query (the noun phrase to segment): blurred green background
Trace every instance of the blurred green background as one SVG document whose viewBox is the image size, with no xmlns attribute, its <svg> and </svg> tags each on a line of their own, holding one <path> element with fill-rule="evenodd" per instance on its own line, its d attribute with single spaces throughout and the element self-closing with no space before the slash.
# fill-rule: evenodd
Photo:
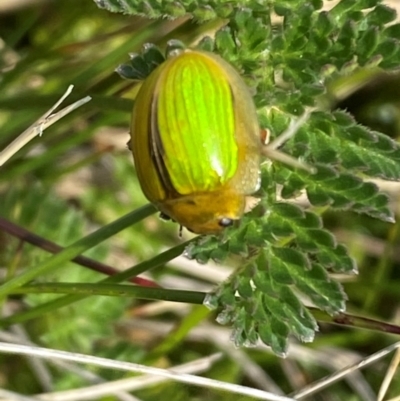
<svg viewBox="0 0 400 401">
<path fill-rule="evenodd" d="M 223 21 L 199 25 L 186 18 L 174 20 L 148 20 L 111 13 L 98 9 L 93 1 L 67 0 L 4 1 L 0 5 L 0 150 L 52 106 L 72 83 L 75 87 L 65 105 L 90 94 L 92 101 L 67 116 L 30 143 L 0 169 L 0 215 L 39 235 L 64 246 L 146 203 L 136 178 L 131 155 L 128 150 L 130 112 L 137 87 L 135 83 L 122 80 L 113 70 L 128 59 L 128 53 L 140 51 L 144 43 L 151 42 L 163 47 L 170 38 L 179 39 L 190 45 L 203 35 L 217 29 Z M 395 336 L 358 329 L 346 329 L 323 323 L 312 345 L 294 344 L 285 360 L 272 356 L 265 347 L 237 350 L 229 341 L 229 330 L 216 324 L 203 308 L 165 302 L 148 302 L 106 297 L 92 297 L 86 300 L 17 326 L 0 330 L 0 340 L 5 342 L 10 334 L 15 342 L 29 340 L 43 346 L 165 367 L 183 363 L 222 350 L 225 356 L 206 373 L 209 377 L 277 392 L 288 393 L 399 340 Z M 395 324 L 400 322 L 400 260 L 398 223 L 392 225 L 352 214 L 326 214 L 325 223 L 349 249 L 358 262 L 360 271 L 357 277 L 340 277 L 349 296 L 348 313 L 366 315 Z M 63 367 L 44 364 L 39 368 L 26 358 L 0 354 L 0 386 L 23 395 L 77 388 L 103 379 L 110 380 L 129 376 L 105 369 L 83 368 L 99 377 L 89 378 Z M 88 252 L 88 256 L 120 269 L 127 268 L 181 241 L 176 224 L 162 222 L 154 215 Z M 363 123 L 397 138 L 399 134 L 399 99 L 400 77 L 395 75 L 375 78 L 360 89 L 337 101 L 331 106 L 348 109 Z M 169 266 L 151 271 L 152 278 L 166 287 L 199 290 L 210 290 L 233 270 L 228 266 L 202 266 L 180 257 Z M 387 359 L 314 396 L 316 400 L 373 400 L 387 368 Z M 18 240 L 0 230 L 0 273 L 2 278 L 11 277 L 19 268 L 28 268 L 48 256 L 46 252 Z M 148 387 L 133 394 L 143 400 L 194 400 L 229 399 L 230 394 L 173 383 Z M 48 281 L 89 282 L 99 280 L 101 275 L 71 263 L 42 279 Z M 2 303 L 4 316 L 54 298 L 48 294 L 11 297 Z M 399 184 L 380 182 L 381 186 L 391 197 L 394 210 L 398 210 Z M 388 392 L 393 397 L 400 393 L 400 375 L 397 375 Z M 116 394 L 96 399 L 108 400 L 121 399 Z M 184 231 L 184 239 L 192 237 Z"/>
</svg>

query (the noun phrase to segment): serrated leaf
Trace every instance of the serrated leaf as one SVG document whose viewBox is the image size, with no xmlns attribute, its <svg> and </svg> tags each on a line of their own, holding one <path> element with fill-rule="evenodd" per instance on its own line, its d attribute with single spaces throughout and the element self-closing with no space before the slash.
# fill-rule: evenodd
<svg viewBox="0 0 400 401">
<path fill-rule="evenodd" d="M 377 25 L 381 26 L 395 20 L 397 15 L 395 10 L 386 5 L 382 4 L 378 4 L 367 16 L 369 24 L 373 25 Z"/>
<path fill-rule="evenodd" d="M 165 13 L 169 15 L 173 18 L 176 18 L 184 16 L 186 14 L 186 10 L 184 6 L 178 2 L 176 0 L 175 2 L 167 3 L 165 5 Z"/>
<path fill-rule="evenodd" d="M 274 216 L 270 216 L 267 223 L 265 224 L 263 232 L 263 237 L 268 236 L 269 242 L 273 242 L 274 238 L 276 240 L 280 238 L 287 238 L 293 236 L 293 229 L 290 223 L 286 222 L 281 219 L 277 218 Z"/>
<path fill-rule="evenodd" d="M 307 183 L 306 187 L 307 195 L 311 203 L 317 206 L 329 205 L 333 208 L 341 210 L 352 210 L 359 213 L 365 213 L 372 216 L 386 220 L 392 220 L 392 214 L 387 212 L 387 208 L 388 204 L 379 192 L 377 187 L 373 184 L 364 182 L 357 177 L 346 174 L 339 174 L 335 179 L 321 180 L 313 182 L 311 178 L 307 179 Z"/>
<path fill-rule="evenodd" d="M 386 35 L 394 39 L 400 39 L 400 23 L 396 23 L 388 27 L 385 31 Z"/>
<path fill-rule="evenodd" d="M 356 270 L 354 262 L 343 245 L 338 245 L 333 235 L 329 232 L 323 229 L 320 218 L 314 213 L 307 211 L 301 219 L 298 213 L 293 213 L 295 206 L 291 205 L 285 207 L 281 204 L 276 204 L 272 209 L 275 213 L 269 215 L 265 224 L 267 229 L 272 226 L 284 226 L 286 230 L 286 235 L 298 244 L 300 249 L 304 252 L 309 252 L 314 255 L 320 263 L 328 269 L 339 272 L 355 272 Z M 289 283 L 290 282 L 288 269 L 284 267 L 282 261 L 276 261 L 270 264 L 271 275 L 277 277 L 276 281 Z M 288 210 L 292 212 L 287 213 Z"/>
<path fill-rule="evenodd" d="M 197 45 L 196 48 L 198 48 L 199 50 L 210 51 L 208 52 L 213 52 L 215 47 L 214 45 L 214 41 L 211 37 L 207 36 L 204 36 Z"/>
<path fill-rule="evenodd" d="M 294 198 L 299 195 L 302 190 L 304 189 L 305 185 L 304 181 L 298 177 L 294 175 L 290 174 L 289 170 L 282 170 L 277 171 L 275 178 L 277 183 L 283 185 L 281 192 L 282 199 L 287 199 Z"/>
<path fill-rule="evenodd" d="M 236 45 L 233 39 L 231 31 L 229 27 L 227 27 L 220 29 L 216 34 L 215 39 L 215 43 L 216 47 L 220 50 L 221 55 L 224 55 L 226 53 L 231 53 L 235 52 L 236 46 Z"/>
<path fill-rule="evenodd" d="M 348 49 L 346 50 L 353 49 L 355 46 L 355 40 L 357 36 L 357 27 L 355 23 L 352 19 L 348 19 L 340 31 L 337 39 L 337 43 L 341 45 L 343 49 Z"/>
<path fill-rule="evenodd" d="M 217 16 L 216 10 L 206 3 L 205 5 L 198 5 L 195 7 L 191 7 L 190 11 L 191 11 L 194 17 L 200 21 L 206 21 L 211 20 L 216 18 Z"/>
<path fill-rule="evenodd" d="M 246 244 L 250 244 L 253 246 L 262 247 L 265 243 L 265 241 L 262 234 L 262 231 L 257 223 L 253 220 L 251 220 L 246 226 L 244 237 L 244 241 Z"/>
<path fill-rule="evenodd" d="M 354 117 L 347 113 L 340 110 L 337 110 L 332 113 L 332 116 L 337 124 L 343 127 L 348 127 L 357 128 L 357 126 L 355 126 L 355 121 Z M 325 117 L 321 115 L 322 119 Z M 363 132 L 366 130 L 362 130 Z"/>
<path fill-rule="evenodd" d="M 286 265 L 283 261 L 279 260 L 273 260 L 269 265 L 269 269 L 270 275 L 273 281 L 279 284 L 290 285 L 294 283 L 294 282 L 289 270 L 287 269 Z"/>
<path fill-rule="evenodd" d="M 378 27 L 372 26 L 367 29 L 363 34 L 358 41 L 357 46 L 357 54 L 359 57 L 361 63 L 365 62 L 372 55 L 376 49 L 379 43 L 379 38 L 380 32 Z"/>
<path fill-rule="evenodd" d="M 304 211 L 301 208 L 296 205 L 288 203 L 278 203 L 273 206 L 274 212 L 285 218 L 292 220 L 299 220 L 304 219 L 305 213 L 304 215 Z"/>
<path fill-rule="evenodd" d="M 216 6 L 217 14 L 219 16 L 222 18 L 228 18 L 232 15 L 234 8 L 233 4 L 227 3 L 223 3 Z"/>
<path fill-rule="evenodd" d="M 271 250 L 272 252 L 271 256 L 276 257 L 273 259 L 271 259 L 271 263 L 274 263 L 275 260 L 279 260 L 286 265 L 295 265 L 304 269 L 309 269 L 310 265 L 309 260 L 300 252 L 294 249 L 286 247 L 284 248 L 273 247 Z"/>
<path fill-rule="evenodd" d="M 271 318 L 269 325 L 265 324 L 260 327 L 259 332 L 260 338 L 264 343 L 269 345 L 272 348 L 273 352 L 282 357 L 286 356 L 288 345 L 288 338 L 289 330 L 287 326 L 282 322 L 276 319 Z"/>
<path fill-rule="evenodd" d="M 305 211 L 304 218 L 304 219 L 299 221 L 299 227 L 311 229 L 318 228 L 322 228 L 322 221 L 320 217 L 316 214 L 311 211 Z"/>
<path fill-rule="evenodd" d="M 348 127 L 347 132 L 343 135 L 347 135 L 348 139 L 350 139 L 354 142 L 356 143 L 360 143 L 360 141 L 365 141 L 374 143 L 378 141 L 377 137 L 373 132 L 368 130 L 361 126 L 357 125 L 354 124 L 354 119 L 352 125 Z M 338 112 L 335 112 L 334 114 L 335 118 L 338 114 Z"/>
<path fill-rule="evenodd" d="M 328 206 L 331 205 L 332 201 L 331 197 L 325 193 L 316 191 L 315 188 L 309 188 L 307 191 L 307 195 L 308 199 L 313 206 L 322 207 Z"/>
<path fill-rule="evenodd" d="M 159 48 L 153 44 L 149 43 L 148 43 L 143 46 L 144 47 L 143 56 L 142 54 L 143 59 L 146 64 L 151 66 L 152 68 L 153 69 L 165 61 L 165 57 Z"/>
<path fill-rule="evenodd" d="M 344 306 L 345 296 L 340 285 L 337 283 L 329 279 L 324 269 L 318 264 L 313 264 L 311 270 L 306 269 L 306 266 L 299 264 L 296 258 L 289 258 L 285 265 L 288 268 L 297 287 L 315 303 L 318 307 L 331 313 L 343 310 Z M 276 263 L 276 259 L 271 258 L 271 263 Z M 283 256 L 282 254 L 278 256 Z"/>
<path fill-rule="evenodd" d="M 312 241 L 319 246 L 321 246 L 329 248 L 335 248 L 336 246 L 336 240 L 332 233 L 322 229 L 309 229 L 311 230 L 307 230 L 307 234 L 310 240 Z"/>
<path fill-rule="evenodd" d="M 350 11 L 356 6 L 357 2 L 356 0 L 350 0 L 346 1 L 342 1 L 335 5 L 331 11 L 331 14 L 337 17 L 340 17 L 345 15 Z"/>
<path fill-rule="evenodd" d="M 301 272 L 296 272 L 299 274 L 295 274 L 296 285 L 316 306 L 329 313 L 336 313 L 344 310 L 346 297 L 340 284 L 328 278 L 326 273 L 321 265 L 314 263 L 310 272 L 310 274 L 301 274 Z"/>
<path fill-rule="evenodd" d="M 374 132 L 377 140 L 373 142 L 362 140 L 357 144 L 352 141 L 342 141 L 341 145 L 344 146 L 341 157 L 342 157 L 343 166 L 346 168 L 356 169 L 370 176 L 378 177 L 391 180 L 399 180 L 400 174 L 400 150 L 398 146 L 394 141 L 380 133 Z M 352 158 L 357 157 L 358 163 L 353 163 Z"/>
<path fill-rule="evenodd" d="M 318 329 L 318 326 L 314 318 L 300 302 L 290 289 L 289 287 L 282 287 L 280 294 L 280 298 L 282 301 L 281 306 L 284 310 L 285 314 L 287 317 L 294 335 L 300 340 L 304 342 L 310 342 L 314 340 L 315 333 Z"/>
<path fill-rule="evenodd" d="M 137 79 L 137 73 L 130 64 L 122 64 L 117 67 L 115 71 L 123 78 L 126 79 Z"/>
<path fill-rule="evenodd" d="M 266 26 L 258 19 L 254 19 L 253 12 L 248 8 L 244 9 L 239 9 L 235 16 L 234 20 L 237 26 L 237 31 L 238 37 L 241 43 L 243 43 L 246 47 L 251 48 L 256 51 L 259 45 L 265 41 L 267 35 L 268 35 Z"/>
<path fill-rule="evenodd" d="M 240 296 L 244 298 L 249 298 L 253 296 L 253 290 L 250 279 L 247 277 L 241 277 L 240 276 L 239 281 L 237 284 L 237 290 Z"/>
<path fill-rule="evenodd" d="M 253 345 L 259 337 L 281 356 L 285 354 L 290 333 L 303 341 L 311 341 L 317 328 L 316 322 L 296 294 L 303 293 L 318 307 L 331 313 L 343 311 L 345 296 L 340 285 L 329 276 L 327 272 L 354 272 L 356 268 L 345 247 L 337 243 L 332 234 L 323 228 L 321 218 L 314 212 L 289 203 L 276 202 L 276 185 L 282 186 L 281 197 L 288 200 L 306 192 L 312 205 L 355 211 L 389 221 L 393 218 L 386 195 L 379 194 L 376 185 L 364 181 L 372 177 L 400 180 L 400 152 L 398 144 L 383 135 L 356 124 L 354 117 L 343 111 L 320 111 L 312 114 L 293 138 L 280 149 L 318 169 L 314 175 L 272 161 L 263 168 L 262 201 L 252 213 L 243 217 L 241 225 L 225 230 L 221 237 L 203 237 L 186 253 L 204 263 L 211 258 L 221 261 L 233 254 L 242 256 L 238 273 L 221 285 L 210 303 L 222 309 L 217 321 L 233 325 L 235 345 Z M 326 83 L 358 71 L 363 64 L 366 71 L 381 62 L 380 66 L 397 66 L 400 62 L 399 42 L 400 36 L 398 25 L 384 27 L 393 17 L 393 12 L 376 0 L 341 0 L 330 12 L 318 11 L 323 5 L 322 0 L 277 0 L 270 2 L 230 2 L 226 4 L 206 1 L 179 0 L 166 2 L 126 0 L 130 12 L 148 13 L 150 17 L 165 15 L 172 17 L 185 12 L 204 20 L 222 16 L 229 17 L 229 23 L 216 32 L 215 39 L 205 38 L 198 47 L 219 53 L 239 71 L 252 90 L 259 113 L 261 126 L 270 130 L 273 138 L 284 131 L 293 115 L 301 115 L 307 106 L 324 106 Z M 281 25 L 269 22 L 272 10 L 283 17 Z M 144 59 L 147 70 L 151 63 L 144 55 L 137 62 L 136 70 L 144 70 L 140 62 Z M 108 2 L 115 8 L 120 2 L 116 0 L 104 0 L 103 5 Z"/>
<path fill-rule="evenodd" d="M 321 265 L 325 266 L 325 268 L 336 272 L 353 273 L 357 273 L 357 268 L 355 262 L 349 255 L 346 247 L 342 244 L 338 244 L 334 250 L 326 249 L 320 249 L 316 255 L 317 259 Z"/>
<path fill-rule="evenodd" d="M 376 203 L 374 198 L 378 197 L 376 188 L 370 184 L 364 183 L 353 173 L 357 173 L 394 180 L 400 178 L 400 149 L 394 141 L 380 133 L 370 131 L 358 125 L 351 125 L 351 119 L 346 119 L 344 113 L 335 113 L 335 120 L 328 118 L 323 122 L 324 118 L 321 113 L 317 117 L 317 122 L 311 126 L 319 128 L 315 130 L 302 131 L 296 141 L 301 142 L 307 141 L 308 150 L 302 157 L 326 164 L 320 149 L 334 152 L 340 156 L 343 166 L 349 174 L 339 173 L 332 165 L 328 167 L 321 164 L 313 177 L 300 174 L 278 171 L 277 181 L 283 185 L 282 196 L 286 198 L 290 195 L 296 195 L 294 189 L 306 188 L 309 199 L 312 204 L 319 206 L 331 205 L 336 208 L 348 209 L 353 207 L 356 212 L 367 212 L 374 216 L 386 216 L 389 220 L 393 217 L 386 213 L 387 205 L 379 202 L 382 206 L 381 210 L 374 211 Z M 334 131 L 329 132 L 329 138 L 323 130 L 327 131 L 324 123 L 336 127 Z"/>
<path fill-rule="evenodd" d="M 394 55 L 398 55 L 399 53 L 399 39 L 389 38 L 380 43 L 377 47 L 377 48 L 376 52 L 382 56 L 384 60 L 383 64 L 385 64 L 385 61 L 391 59 Z"/>
<path fill-rule="evenodd" d="M 343 310 L 345 297 L 340 285 L 329 278 L 325 270 L 319 264 L 313 263 L 312 268 L 308 270 L 304 269 L 304 261 L 298 252 L 290 252 L 285 254 L 283 249 L 271 248 L 259 254 L 256 265 L 252 261 L 248 266 L 252 272 L 256 268 L 255 274 L 251 273 L 252 280 L 247 272 L 239 277 L 233 277 L 222 286 L 216 295 L 219 304 L 223 309 L 217 320 L 225 324 L 232 323 L 234 328 L 233 339 L 236 345 L 248 345 L 255 342 L 257 337 L 272 347 L 273 351 L 279 355 L 284 355 L 287 347 L 289 333 L 304 341 L 312 341 L 314 334 L 318 327 L 313 317 L 293 292 L 291 288 L 293 286 L 306 295 L 317 306 L 330 313 L 334 313 Z M 236 291 L 240 298 L 231 299 L 231 294 Z"/>
<path fill-rule="evenodd" d="M 314 27 L 319 36 L 323 37 L 329 35 L 335 28 L 335 22 L 333 18 L 332 17 L 331 13 L 326 12 L 322 12 L 318 14 L 317 19 L 314 25 Z"/>
<path fill-rule="evenodd" d="M 279 16 L 283 17 L 287 15 L 290 15 L 290 8 L 286 6 L 278 4 L 276 5 L 274 5 L 274 12 Z"/>
</svg>

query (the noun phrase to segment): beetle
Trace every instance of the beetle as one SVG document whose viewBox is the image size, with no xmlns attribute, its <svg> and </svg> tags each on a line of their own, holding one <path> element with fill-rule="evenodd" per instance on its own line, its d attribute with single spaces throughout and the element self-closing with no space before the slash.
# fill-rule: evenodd
<svg viewBox="0 0 400 401">
<path fill-rule="evenodd" d="M 132 114 L 130 144 L 140 185 L 145 195 L 163 214 L 196 234 L 216 234 L 241 218 L 247 209 L 245 204 L 260 187 L 260 168 L 262 143 L 255 105 L 246 85 L 236 70 L 227 62 L 217 55 L 204 51 L 187 49 L 174 52 L 146 78 L 138 92 Z"/>
</svg>

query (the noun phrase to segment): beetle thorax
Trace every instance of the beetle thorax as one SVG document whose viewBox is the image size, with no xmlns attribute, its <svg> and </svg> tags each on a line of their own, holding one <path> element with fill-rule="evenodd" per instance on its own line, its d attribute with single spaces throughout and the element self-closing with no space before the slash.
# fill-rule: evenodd
<svg viewBox="0 0 400 401">
<path fill-rule="evenodd" d="M 165 201 L 158 206 L 161 211 L 194 233 L 205 234 L 214 234 L 219 232 L 225 227 L 240 219 L 245 211 L 246 196 L 236 193 L 230 190 L 220 191 L 193 194 Z"/>
</svg>

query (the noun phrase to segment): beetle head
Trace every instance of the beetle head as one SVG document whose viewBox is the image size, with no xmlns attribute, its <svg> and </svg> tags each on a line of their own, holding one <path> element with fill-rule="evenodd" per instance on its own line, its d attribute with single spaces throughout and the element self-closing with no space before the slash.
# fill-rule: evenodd
<svg viewBox="0 0 400 401">
<path fill-rule="evenodd" d="M 167 200 L 158 206 L 160 210 L 181 225 L 185 227 L 190 231 L 197 234 L 216 234 L 220 232 L 225 228 L 232 225 L 233 223 L 241 218 L 245 210 L 246 198 L 243 194 L 239 194 L 232 191 L 214 191 L 216 192 L 198 193 Z"/>
</svg>

